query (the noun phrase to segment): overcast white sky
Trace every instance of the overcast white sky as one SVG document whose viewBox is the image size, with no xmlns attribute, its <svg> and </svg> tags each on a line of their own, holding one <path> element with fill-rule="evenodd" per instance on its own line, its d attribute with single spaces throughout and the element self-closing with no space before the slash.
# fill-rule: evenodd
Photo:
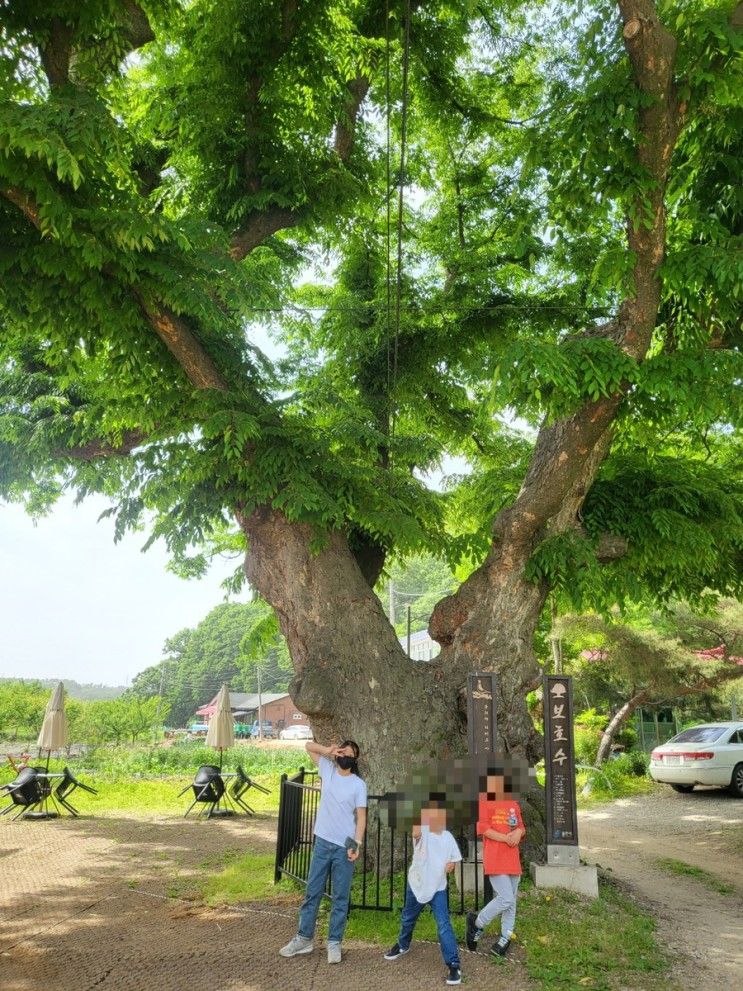
<svg viewBox="0 0 743 991">
<path fill-rule="evenodd" d="M 60 500 L 51 515 L 34 524 L 19 506 L 0 503 L 0 677 L 70 678 L 80 682 L 126 685 L 139 671 L 161 659 L 163 642 L 182 628 L 195 626 L 212 608 L 226 599 L 220 584 L 237 567 L 238 561 L 216 561 L 206 579 L 186 581 L 167 572 L 168 554 L 160 542 L 142 554 L 147 534 L 127 534 L 117 545 L 113 542 L 113 520 L 96 521 L 108 502 L 94 497 L 75 507 L 73 495 Z M 252 326 L 249 338 L 273 360 L 285 353 L 261 326 Z M 247 589 L 238 600 L 248 600 Z"/>
<path fill-rule="evenodd" d="M 219 583 L 235 569 L 237 562 L 218 561 L 204 580 L 187 582 L 166 571 L 167 553 L 159 544 L 142 554 L 146 534 L 127 535 L 118 545 L 113 543 L 113 521 L 95 521 L 107 504 L 103 499 L 90 499 L 76 507 L 71 496 L 61 500 L 53 513 L 35 525 L 19 506 L 0 505 L 0 676 L 70 678 L 82 682 L 126 684 L 139 670 L 160 660 L 163 642 L 183 627 L 196 625 L 208 611 L 225 599 Z"/>
<path fill-rule="evenodd" d="M 51 515 L 34 523 L 19 506 L 0 503 L 0 677 L 38 677 L 117 685 L 126 684 L 142 669 L 160 660 L 164 641 L 184 627 L 193 627 L 226 596 L 220 584 L 240 562 L 217 560 L 205 579 L 185 581 L 167 572 L 168 553 L 160 542 L 145 553 L 140 552 L 147 534 L 128 534 L 114 545 L 112 519 L 96 520 L 109 503 L 94 497 L 75 507 L 72 494 L 59 501 Z M 262 328 L 254 328 L 250 338 L 274 360 L 283 352 Z M 460 459 L 446 459 L 444 474 L 466 471 L 466 464 Z M 433 487 L 441 485 L 441 473 L 434 473 L 426 482 Z M 247 600 L 249 593 L 246 589 L 238 599 Z"/>
</svg>

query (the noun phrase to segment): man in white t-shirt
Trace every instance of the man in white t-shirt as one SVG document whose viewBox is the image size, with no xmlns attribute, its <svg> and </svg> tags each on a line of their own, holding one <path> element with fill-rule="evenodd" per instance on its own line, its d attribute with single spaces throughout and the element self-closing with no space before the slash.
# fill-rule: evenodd
<svg viewBox="0 0 743 991">
<path fill-rule="evenodd" d="M 447 898 L 447 875 L 454 870 L 456 863 L 462 860 L 461 853 L 454 837 L 446 828 L 446 810 L 433 803 L 421 811 L 421 826 L 413 826 L 414 852 L 408 875 L 408 884 L 398 940 L 384 956 L 388 960 L 393 960 L 409 951 L 413 933 L 417 920 L 425 905 L 429 903 L 436 922 L 440 946 L 445 965 L 448 969 L 447 984 L 456 985 L 461 984 L 461 967 L 456 939 L 450 920 Z"/>
<path fill-rule="evenodd" d="M 329 963 L 341 963 L 341 943 L 347 922 L 352 876 L 366 827 L 367 811 L 367 785 L 358 775 L 359 748 L 354 741 L 346 740 L 337 746 L 324 747 L 312 741 L 306 744 L 307 751 L 317 765 L 322 784 L 320 801 L 314 828 L 315 842 L 307 881 L 305 898 L 300 911 L 298 931 L 291 941 L 278 952 L 283 956 L 291 957 L 312 952 L 316 919 L 329 874 L 332 878 L 332 902 L 329 923 L 327 952 Z"/>
</svg>

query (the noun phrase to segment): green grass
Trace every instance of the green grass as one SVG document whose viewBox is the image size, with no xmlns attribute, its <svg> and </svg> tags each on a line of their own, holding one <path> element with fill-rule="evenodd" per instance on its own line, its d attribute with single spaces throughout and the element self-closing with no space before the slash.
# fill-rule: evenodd
<svg viewBox="0 0 743 991">
<path fill-rule="evenodd" d="M 616 799 L 651 793 L 657 786 L 647 773 L 639 773 L 642 768 L 627 757 L 619 760 L 605 762 L 600 771 L 579 770 L 576 776 L 576 790 L 577 804 L 579 808 L 587 808 Z M 545 783 L 544 766 L 541 762 L 537 767 L 536 779 L 543 787 Z M 582 795 L 583 789 L 590 780 L 592 787 L 590 794 Z"/>
<path fill-rule="evenodd" d="M 516 947 L 514 955 L 525 958 L 526 970 L 538 988 L 548 991 L 574 991 L 581 988 L 609 991 L 631 988 L 635 991 L 673 991 L 667 977 L 669 962 L 656 946 L 653 920 L 609 883 L 601 883 L 599 900 L 589 901 L 566 892 L 537 890 L 525 878 L 519 898 Z M 219 873 L 203 877 L 194 890 L 210 905 L 270 904 L 283 906 L 286 912 L 296 912 L 302 897 L 303 887 L 287 879 L 273 885 L 273 855 L 244 854 L 234 855 Z M 345 937 L 383 946 L 392 945 L 398 936 L 402 889 L 401 878 L 396 875 L 394 911 L 352 910 Z M 436 928 L 431 912 L 423 911 L 416 928 L 416 939 L 436 941 Z M 464 943 L 465 917 L 453 914 L 452 923 L 460 945 Z M 319 935 L 326 934 L 329 902 L 324 899 L 318 922 Z M 358 890 L 362 881 L 357 873 L 353 889 Z M 492 966 L 510 966 L 507 962 L 493 961 Z M 464 961 L 465 979 L 467 957 Z"/>
<path fill-rule="evenodd" d="M 102 745 L 94 747 L 80 757 L 51 758 L 50 771 L 61 771 L 66 763 L 78 777 L 85 780 L 92 774 L 104 776 L 110 780 L 130 780 L 188 776 L 203 764 L 220 764 L 220 756 L 218 752 L 204 746 L 203 742 L 192 741 L 165 746 L 156 746 L 139 744 L 124 746 Z M 240 763 L 251 776 L 293 773 L 301 766 L 311 767 L 311 760 L 302 747 L 262 747 L 249 743 L 241 743 L 224 751 L 223 766 L 230 771 Z M 0 785 L 16 776 L 9 765 L 3 762 L 0 766 Z M 30 762 L 35 765 L 45 765 L 46 757 L 38 759 L 34 757 Z M 29 748 L 29 752 L 34 753 L 36 748 Z"/>
<path fill-rule="evenodd" d="M 209 905 L 231 905 L 243 903 L 269 900 L 274 903 L 283 901 L 294 905 L 300 899 L 300 886 L 287 879 L 274 886 L 274 854 L 247 853 L 240 855 L 229 855 L 222 871 L 203 878 L 199 886 L 201 896 Z"/>
<path fill-rule="evenodd" d="M 179 798 L 179 793 L 193 780 L 193 776 L 176 776 L 154 779 L 113 777 L 100 773 L 81 774 L 80 780 L 98 790 L 97 796 L 78 789 L 72 801 L 82 816 L 91 815 L 177 815 L 185 813 L 193 797 L 190 790 Z M 250 806 L 258 813 L 278 813 L 280 774 L 255 774 L 254 781 L 270 789 L 270 794 L 266 795 L 256 790 L 251 790 L 244 796 Z"/>
<path fill-rule="evenodd" d="M 580 770 L 576 776 L 576 784 L 577 804 L 579 808 L 587 808 L 616 799 L 651 793 L 658 787 L 649 776 L 621 775 L 612 775 L 609 779 L 609 785 L 600 775 Z M 593 782 L 592 792 L 587 796 L 582 795 L 582 789 L 590 778 Z"/>
<path fill-rule="evenodd" d="M 670 963 L 655 942 L 655 924 L 652 918 L 610 884 L 601 883 L 599 900 L 588 901 L 568 892 L 550 892 L 529 888 L 520 902 L 517 930 L 525 951 L 528 974 L 546 991 L 571 991 L 583 987 L 603 991 L 629 987 L 636 991 L 670 991 L 673 986 L 668 979 Z"/>
<path fill-rule="evenodd" d="M 179 793 L 192 782 L 192 777 L 174 777 L 152 780 L 137 779 L 131 780 L 111 779 L 106 776 L 92 774 L 84 778 L 85 782 L 98 790 L 98 796 L 78 792 L 76 804 L 82 815 L 94 815 L 123 813 L 132 814 L 183 814 L 193 798 L 191 790 L 179 798 Z M 255 781 L 271 790 L 269 796 L 253 789 L 244 796 L 248 803 L 257 813 L 277 813 L 279 796 L 279 775 L 255 775 Z"/>
<path fill-rule="evenodd" d="M 725 843 L 739 856 L 743 856 L 743 826 L 731 826 L 723 828 L 722 832 Z"/>
<path fill-rule="evenodd" d="M 526 968 L 537 987 L 552 991 L 577 991 L 581 988 L 610 991 L 631 987 L 635 991 L 671 991 L 665 976 L 669 965 L 655 944 L 653 920 L 609 884 L 602 882 L 600 899 L 590 902 L 564 892 L 539 892 L 525 879 L 520 896 L 515 957 L 524 958 Z M 179 798 L 178 793 L 190 783 L 196 766 L 214 761 L 214 755 L 199 746 L 171 748 L 104 748 L 75 762 L 74 769 L 81 779 L 99 790 L 98 796 L 78 792 L 82 815 L 180 815 L 188 806 L 190 792 Z M 211 855 L 191 875 L 171 878 L 166 889 L 170 897 L 201 901 L 211 905 L 271 904 L 293 914 L 302 899 L 302 887 L 287 879 L 273 885 L 274 854 L 232 852 Z M 224 757 L 226 769 L 241 762 L 260 784 L 272 789 L 268 796 L 252 791 L 248 800 L 259 814 L 277 813 L 280 773 L 294 770 L 308 759 L 301 749 L 264 751 L 245 745 Z M 397 938 L 402 895 L 402 876 L 394 878 L 395 898 L 393 911 L 354 910 L 349 921 L 347 937 L 389 947 Z M 645 777 L 621 773 L 621 768 L 609 769 L 611 788 L 600 777 L 589 800 L 579 799 L 580 806 L 652 791 L 653 783 Z M 415 932 L 418 939 L 436 941 L 434 917 L 427 910 L 421 917 Z M 728 887 L 707 873 L 676 862 L 672 862 L 674 872 L 691 874 L 704 882 Z M 464 917 L 456 915 L 451 918 L 459 942 L 464 943 Z M 327 927 L 328 902 L 321 908 L 320 933 Z M 743 847 L 743 832 L 730 835 L 735 848 Z M 353 888 L 359 899 L 362 879 L 357 870 Z M 14 777 L 8 769 L 0 769 L 0 782 Z M 586 779 L 586 772 L 578 774 L 578 793 Z M 49 769 L 60 769 L 64 762 L 52 761 Z M 494 960 L 492 966 L 508 965 Z"/>
<path fill-rule="evenodd" d="M 718 877 L 703 869 L 672 858 L 665 858 L 655 861 L 662 869 L 670 873 L 693 878 L 709 889 L 723 895 L 728 895 L 736 893 L 736 888 Z"/>
</svg>

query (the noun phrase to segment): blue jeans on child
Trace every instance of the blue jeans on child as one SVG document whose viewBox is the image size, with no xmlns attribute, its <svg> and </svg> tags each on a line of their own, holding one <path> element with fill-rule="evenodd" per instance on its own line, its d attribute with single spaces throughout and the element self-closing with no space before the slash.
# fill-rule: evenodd
<svg viewBox="0 0 743 991">
<path fill-rule="evenodd" d="M 442 956 L 445 964 L 450 967 L 460 967 L 460 962 L 456 938 L 451 924 L 447 900 L 447 889 L 437 891 L 429 904 L 435 919 Z M 418 902 L 412 890 L 408 884 L 401 922 L 401 927 L 398 942 L 401 948 L 407 950 L 410 945 L 414 928 L 418 918 L 426 904 Z"/>
<path fill-rule="evenodd" d="M 332 903 L 329 923 L 328 942 L 341 942 L 347 922 L 351 885 L 355 864 L 349 860 L 346 848 L 329 842 L 316 836 L 311 860 L 304 901 L 300 910 L 298 934 L 308 939 L 313 939 L 320 904 L 330 873 L 332 880 L 331 899 Z"/>
</svg>

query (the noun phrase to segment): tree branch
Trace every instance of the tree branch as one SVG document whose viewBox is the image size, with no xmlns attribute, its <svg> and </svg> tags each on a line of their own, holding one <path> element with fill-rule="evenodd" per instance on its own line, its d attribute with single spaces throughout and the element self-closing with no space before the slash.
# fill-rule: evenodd
<svg viewBox="0 0 743 991">
<path fill-rule="evenodd" d="M 596 557 L 599 562 L 603 564 L 623 558 L 628 553 L 629 547 L 629 543 L 625 538 L 609 533 L 602 533 L 599 537 L 596 549 Z"/>
<path fill-rule="evenodd" d="M 155 39 L 155 35 L 150 24 L 147 14 L 135 0 L 123 0 L 123 5 L 126 17 L 126 34 L 130 47 L 130 51 L 136 50 Z"/>
<path fill-rule="evenodd" d="M 60 457 L 77 460 L 90 461 L 100 457 L 119 456 L 127 456 L 130 452 L 147 441 L 147 435 L 141 430 L 123 431 L 121 443 L 113 444 L 99 439 L 90 441 L 83 445 L 60 449 L 55 453 Z"/>
<path fill-rule="evenodd" d="M 653 0 L 617 0 L 624 24 L 623 37 L 636 87 L 652 101 L 639 110 L 640 139 L 637 146 L 638 163 L 644 167 L 651 182 L 644 198 L 638 197 L 626 222 L 628 246 L 635 256 L 633 272 L 634 294 L 623 302 L 619 311 L 617 339 L 625 352 L 635 358 L 643 358 L 656 322 L 661 290 L 658 272 L 664 258 L 666 229 L 664 198 L 669 166 L 683 120 L 673 80 L 677 42 L 659 20 Z"/>
<path fill-rule="evenodd" d="M 77 25 L 66 23 L 59 17 L 54 17 L 52 23 L 52 29 L 48 42 L 40 51 L 41 62 L 51 89 L 58 88 L 69 83 L 74 72 L 75 49 L 73 43 Z M 155 38 L 147 14 L 135 0 L 121 0 L 122 8 L 120 22 L 130 52 L 137 50 Z M 91 38 L 91 44 L 94 48 L 97 41 Z"/>
<path fill-rule="evenodd" d="M 69 80 L 70 63 L 72 54 L 72 41 L 74 33 L 74 26 L 64 23 L 60 17 L 54 17 L 52 23 L 52 29 L 48 43 L 40 52 L 41 61 L 49 83 L 52 89 L 65 85 Z"/>
<path fill-rule="evenodd" d="M 302 211 L 278 207 L 274 207 L 264 211 L 253 211 L 248 217 L 242 226 L 233 236 L 229 253 L 233 260 L 239 261 L 246 257 L 249 253 L 278 231 L 296 226 L 301 219 Z"/>
<path fill-rule="evenodd" d="M 623 35 L 634 83 L 652 101 L 640 110 L 636 156 L 649 177 L 646 192 L 638 196 L 627 218 L 627 244 L 635 259 L 633 272 L 634 292 L 621 305 L 617 318 L 601 327 L 601 336 L 613 339 L 626 354 L 639 361 L 645 356 L 656 323 L 660 300 L 659 269 L 664 257 L 666 232 L 664 200 L 669 164 L 683 122 L 672 80 L 677 42 L 660 22 L 652 0 L 617 0 L 624 25 Z M 607 430 L 624 398 L 624 388 L 612 396 L 585 403 L 574 415 L 541 426 L 530 467 L 515 503 L 500 514 L 493 529 L 498 539 L 528 546 L 539 530 L 561 510 L 560 528 L 574 525 L 567 512 L 572 486 L 579 485 L 585 495 L 609 447 Z"/>
<path fill-rule="evenodd" d="M 194 386 L 201 389 L 229 390 L 229 384 L 183 318 L 179 317 L 166 307 L 145 298 L 144 294 L 136 288 L 132 288 L 132 292 L 148 322 L 176 360 Z M 4 187 L 0 193 L 19 208 L 35 228 L 41 229 L 38 206 L 22 191 L 16 187 Z"/>
<path fill-rule="evenodd" d="M 5 187 L 0 191 L 3 197 L 16 206 L 30 222 L 35 227 L 41 231 L 41 226 L 38 206 L 33 201 L 30 197 L 17 187 Z"/>
<path fill-rule="evenodd" d="M 181 367 L 195 388 L 228 391 L 229 385 L 213 361 L 184 320 L 165 307 L 147 300 L 141 291 L 134 289 L 134 294 L 145 317 Z"/>
<path fill-rule="evenodd" d="M 253 250 L 278 231 L 297 226 L 308 213 L 308 207 L 301 207 L 293 209 L 275 206 L 263 211 L 254 211 L 250 213 L 243 224 L 233 235 L 230 251 L 231 258 L 236 261 L 242 260 Z M 336 124 L 333 148 L 336 160 L 329 163 L 327 181 L 331 182 L 338 159 L 343 163 L 347 162 L 351 154 L 355 139 L 356 125 L 361 106 L 369 88 L 369 80 L 365 77 L 359 77 L 347 83 L 347 94 L 341 116 Z"/>
<path fill-rule="evenodd" d="M 370 86 L 370 80 L 365 77 L 359 77 L 347 83 L 347 92 L 342 115 L 336 125 L 334 144 L 334 152 L 343 163 L 347 162 L 353 148 L 356 126 L 361 106 Z"/>
<path fill-rule="evenodd" d="M 677 698 L 699 693 L 716 688 L 728 682 L 743 677 L 743 665 L 733 664 L 728 664 L 728 668 L 711 677 L 703 677 L 691 685 L 680 688 L 667 698 L 653 704 L 660 705 Z"/>
</svg>

